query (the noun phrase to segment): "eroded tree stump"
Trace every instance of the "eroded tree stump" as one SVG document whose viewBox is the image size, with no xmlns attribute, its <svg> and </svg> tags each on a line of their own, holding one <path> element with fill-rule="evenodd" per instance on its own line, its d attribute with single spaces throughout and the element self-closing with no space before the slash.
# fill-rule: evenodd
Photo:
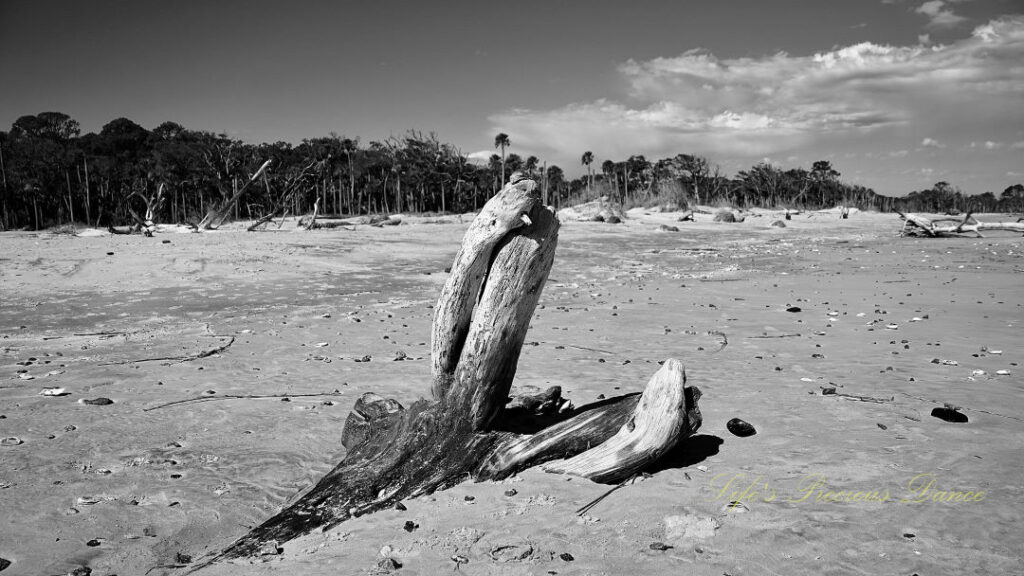
<svg viewBox="0 0 1024 576">
<path fill-rule="evenodd" d="M 466 233 L 436 307 L 432 331 L 432 400 L 419 400 L 406 407 L 395 400 L 368 393 L 358 400 L 346 423 L 341 442 L 348 451 L 343 461 L 296 501 L 222 551 L 196 566 L 193 571 L 216 561 L 253 555 L 267 542 L 281 543 L 318 529 L 326 530 L 351 518 L 394 506 L 398 501 L 450 487 L 470 477 L 480 480 L 505 478 L 529 467 L 547 463 L 546 471 L 579 475 L 600 482 L 614 482 L 631 476 L 667 452 L 700 427 L 699 390 L 686 386 L 682 363 L 668 359 L 640 394 L 625 395 L 574 410 L 564 410 L 559 388 L 505 409 L 528 325 L 553 262 L 559 223 L 552 211 L 540 205 L 535 183 L 514 174 L 508 185 L 486 204 Z M 519 433 L 512 420 L 526 413 L 549 425 L 533 433 Z"/>
</svg>

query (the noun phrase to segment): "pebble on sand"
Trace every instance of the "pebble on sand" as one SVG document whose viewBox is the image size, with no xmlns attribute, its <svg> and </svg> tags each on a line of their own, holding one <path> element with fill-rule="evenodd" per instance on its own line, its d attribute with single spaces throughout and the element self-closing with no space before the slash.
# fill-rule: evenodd
<svg viewBox="0 0 1024 576">
<path fill-rule="evenodd" d="M 743 420 L 738 418 L 733 418 L 727 422 L 727 429 L 733 434 L 739 437 L 747 437 L 756 434 L 756 430 L 754 426 Z"/>
<path fill-rule="evenodd" d="M 100 406 L 105 405 L 109 405 L 114 403 L 114 401 L 108 398 L 104 397 L 98 397 L 94 399 L 85 399 L 81 400 L 82 403 L 90 405 L 96 405 Z"/>
<path fill-rule="evenodd" d="M 958 407 L 948 404 L 943 407 L 937 407 L 932 410 L 931 415 L 942 420 L 953 423 L 964 423 L 968 422 L 968 417 L 964 414 L 960 412 Z"/>
<path fill-rule="evenodd" d="M 22 444 L 24 441 L 17 437 L 7 437 L 0 440 L 0 445 L 5 446 L 14 446 Z"/>
</svg>

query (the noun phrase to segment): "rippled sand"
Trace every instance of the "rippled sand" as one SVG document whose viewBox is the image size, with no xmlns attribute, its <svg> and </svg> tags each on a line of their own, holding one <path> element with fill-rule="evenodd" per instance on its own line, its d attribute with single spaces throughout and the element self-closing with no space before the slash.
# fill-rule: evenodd
<svg viewBox="0 0 1024 576">
<path fill-rule="evenodd" d="M 703 428 L 646 477 L 615 492 L 581 518 L 574 513 L 609 487 L 532 470 L 506 483 L 467 484 L 407 503 L 408 510 L 381 512 L 287 543 L 281 555 L 209 568 L 204 574 L 362 574 L 375 572 L 382 551 L 402 563 L 401 574 L 587 574 L 1014 573 L 1024 571 L 1020 469 L 1024 460 L 1023 241 L 1004 232 L 982 239 L 897 239 L 897 217 L 859 213 L 840 221 L 834 213 L 800 214 L 783 229 L 768 226 L 779 215 L 764 213 L 737 224 L 675 222 L 676 215 L 633 211 L 625 224 L 565 222 L 556 259 L 520 360 L 516 385 L 523 389 L 560 384 L 576 405 L 641 389 L 663 359 L 674 356 L 686 364 L 689 383 L 702 388 Z M 63 574 L 86 565 L 96 574 L 146 574 L 224 546 L 270 515 L 345 456 L 339 440 L 347 412 L 362 392 L 374 391 L 409 403 L 428 392 L 431 308 L 468 222 L 436 223 L 410 217 L 399 227 L 307 232 L 176 234 L 83 237 L 0 233 L 0 438 L 16 438 L 0 449 L 0 557 L 11 561 L 6 574 Z M 963 407 L 967 424 L 947 423 L 929 414 L 947 402 Z M 737 416 L 755 425 L 757 435 L 738 439 L 724 425 Z M 936 502 L 938 491 L 974 491 L 970 502 Z M 64 388 L 65 395 L 39 395 L 46 388 Z M 109 397 L 109 406 L 81 402 Z"/>
</svg>

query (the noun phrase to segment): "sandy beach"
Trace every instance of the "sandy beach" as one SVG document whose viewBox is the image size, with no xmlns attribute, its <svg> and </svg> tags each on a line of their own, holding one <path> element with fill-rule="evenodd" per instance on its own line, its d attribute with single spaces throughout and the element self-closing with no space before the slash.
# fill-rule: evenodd
<svg viewBox="0 0 1024 576">
<path fill-rule="evenodd" d="M 620 224 L 563 221 L 555 261 L 520 358 L 515 390 L 532 392 L 557 384 L 576 406 L 642 389 L 661 361 L 673 357 L 684 362 L 689 383 L 702 389 L 703 427 L 663 461 L 580 516 L 575 512 L 611 487 L 534 469 L 502 482 L 469 483 L 405 502 L 407 509 L 370 514 L 285 544 L 281 553 L 209 567 L 200 574 L 557 574 L 561 575 L 1024 574 L 1024 484 L 1024 352 L 1024 237 L 1000 231 L 978 238 L 897 238 L 901 223 L 895 215 L 856 212 L 843 221 L 834 210 L 799 214 L 778 229 L 781 212 L 755 211 L 743 223 L 677 222 L 678 213 L 637 210 Z M 93 575 L 167 574 L 229 544 L 275 512 L 344 458 L 340 432 L 356 398 L 371 391 L 407 404 L 429 394 L 431 310 L 472 215 L 404 218 L 400 226 L 308 231 L 245 232 L 243 224 L 204 234 L 161 232 L 152 237 L 9 232 L 0 234 L 0 559 L 10 561 L 3 576 L 67 574 L 87 566 Z M 930 414 L 947 403 L 960 407 L 967 423 L 946 422 Z M 750 422 L 758 433 L 741 439 L 726 429 L 732 417 Z"/>
</svg>

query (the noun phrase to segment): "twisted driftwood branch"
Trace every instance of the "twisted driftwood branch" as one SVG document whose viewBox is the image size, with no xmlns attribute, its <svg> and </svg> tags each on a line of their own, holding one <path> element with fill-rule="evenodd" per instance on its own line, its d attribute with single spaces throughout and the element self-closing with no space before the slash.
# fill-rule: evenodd
<svg viewBox="0 0 1024 576">
<path fill-rule="evenodd" d="M 686 386 L 682 363 L 669 359 L 653 377 L 642 394 L 625 395 L 575 410 L 558 411 L 565 407 L 558 388 L 505 408 L 528 325 L 553 262 L 559 224 L 553 213 L 540 205 L 535 183 L 514 175 L 507 186 L 488 202 L 469 228 L 436 308 L 432 336 L 432 400 L 421 399 L 406 407 L 395 400 L 368 393 L 358 400 L 349 416 L 341 440 L 347 451 L 345 459 L 295 502 L 235 542 L 192 568 L 197 570 L 215 561 L 253 555 L 268 544 L 273 546 L 317 529 L 325 530 L 354 517 L 394 506 L 402 500 L 454 486 L 469 477 L 479 480 L 503 478 L 530 467 L 548 462 L 547 471 L 580 475 L 601 482 L 618 482 L 653 462 L 697 429 L 702 421 L 697 406 L 700 390 Z M 534 416 L 543 427 L 531 434 L 514 432 L 524 414 Z"/>
</svg>

